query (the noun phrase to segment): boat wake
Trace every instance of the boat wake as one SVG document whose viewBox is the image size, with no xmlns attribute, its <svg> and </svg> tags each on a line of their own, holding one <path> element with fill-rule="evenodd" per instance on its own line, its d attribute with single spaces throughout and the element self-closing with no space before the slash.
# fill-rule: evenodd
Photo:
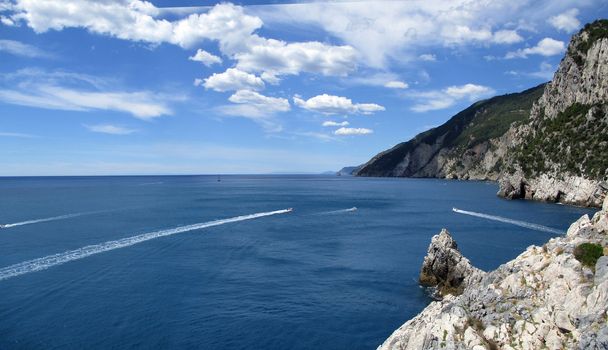
<svg viewBox="0 0 608 350">
<path fill-rule="evenodd" d="M 564 234 L 564 232 L 560 230 L 553 228 L 537 224 L 507 218 L 498 216 L 469 211 L 453 208 L 452 210 L 457 213 L 486 219 L 501 222 L 510 224 L 534 230 L 539 231 L 557 234 Z"/>
<path fill-rule="evenodd" d="M 150 240 L 158 238 L 200 229 L 231 223 L 255 219 L 263 217 L 288 213 L 292 211 L 291 209 L 284 209 L 275 211 L 259 213 L 195 224 L 170 229 L 151 232 L 98 244 L 91 245 L 57 254 L 27 261 L 6 267 L 0 269 L 0 281 L 25 274 L 43 270 L 72 261 L 82 259 L 97 254 L 113 250 L 127 247 Z"/>
<path fill-rule="evenodd" d="M 0 226 L 2 228 L 9 228 L 13 227 L 26 225 L 39 223 L 53 221 L 62 220 L 91 214 L 100 213 L 100 210 L 95 212 L 88 212 L 69 214 L 52 217 L 47 218 L 35 219 L 14 223 L 6 224 Z"/>
<path fill-rule="evenodd" d="M 357 207 L 353 207 L 351 208 L 344 209 L 329 211 L 323 212 L 316 214 L 319 215 L 326 215 L 344 213 L 357 211 L 358 209 Z"/>
</svg>

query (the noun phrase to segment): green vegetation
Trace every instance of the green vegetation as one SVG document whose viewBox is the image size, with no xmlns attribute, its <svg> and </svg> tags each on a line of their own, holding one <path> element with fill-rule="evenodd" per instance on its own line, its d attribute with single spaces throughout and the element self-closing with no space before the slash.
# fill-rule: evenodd
<svg viewBox="0 0 608 350">
<path fill-rule="evenodd" d="M 477 102 L 454 116 L 442 125 L 419 134 L 409 141 L 397 145 L 391 149 L 379 154 L 374 161 L 361 170 L 357 175 L 370 176 L 388 176 L 404 158 L 422 144 L 432 145 L 436 143 L 440 144 L 441 148 L 451 148 L 455 157 L 459 157 L 466 151 L 491 139 L 502 136 L 514 122 L 522 122 L 528 118 L 532 104 L 543 94 L 544 84 L 538 86 L 519 93 L 508 94 Z M 404 171 L 403 176 L 411 176 L 427 164 L 414 164 Z"/>
<path fill-rule="evenodd" d="M 574 103 L 554 118 L 547 118 L 542 110 L 539 117 L 532 126 L 535 133 L 513 152 L 515 160 L 520 166 L 528 178 L 550 170 L 575 175 L 583 175 L 590 178 L 601 179 L 608 174 L 608 154 L 606 150 L 608 143 L 608 121 L 603 112 L 602 105 L 587 105 Z"/>
<path fill-rule="evenodd" d="M 603 254 L 603 248 L 601 245 L 592 243 L 583 243 L 579 245 L 574 249 L 574 255 L 576 259 L 584 265 L 589 267 L 594 268 L 597 261 Z"/>
<path fill-rule="evenodd" d="M 569 54 L 574 60 L 576 64 L 580 67 L 584 64 L 584 57 L 595 42 L 600 39 L 604 38 L 608 38 L 608 20 L 604 19 L 600 19 L 588 24 L 579 32 L 579 35 L 586 31 L 588 36 L 586 40 L 581 40 L 576 46 L 576 51 L 571 49 L 569 50 Z"/>
</svg>

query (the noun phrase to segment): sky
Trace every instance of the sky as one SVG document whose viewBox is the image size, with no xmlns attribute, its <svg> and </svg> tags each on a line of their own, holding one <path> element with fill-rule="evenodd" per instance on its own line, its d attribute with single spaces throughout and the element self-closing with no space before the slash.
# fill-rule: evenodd
<svg viewBox="0 0 608 350">
<path fill-rule="evenodd" d="M 523 90 L 550 80 L 566 49 L 570 37 L 586 23 L 608 15 L 608 1 L 575 0 L 543 1 L 524 0 L 382 1 L 241 1 L 232 3 L 200 0 L 0 0 L 0 176 L 77 175 L 309 173 L 329 171 L 363 163 L 379 152 L 442 123 L 477 100 Z"/>
</svg>

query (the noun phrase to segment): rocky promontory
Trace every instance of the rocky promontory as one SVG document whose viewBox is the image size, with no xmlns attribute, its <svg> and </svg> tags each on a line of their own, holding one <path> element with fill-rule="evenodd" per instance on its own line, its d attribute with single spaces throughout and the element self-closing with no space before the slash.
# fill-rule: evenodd
<svg viewBox="0 0 608 350">
<path fill-rule="evenodd" d="M 603 208 L 591 218 L 587 214 L 571 225 L 566 235 L 552 239 L 542 246 L 530 246 L 515 259 L 490 272 L 483 272 L 471 266 L 468 260 L 459 253 L 455 242 L 446 230 L 433 238 L 420 275 L 421 283 L 436 286 L 443 298 L 430 304 L 418 315 L 397 329 L 379 348 L 383 350 L 434 349 L 608 349 L 608 255 L 608 198 L 603 201 Z"/>
<path fill-rule="evenodd" d="M 602 194 L 608 190 L 608 126 L 608 20 L 602 19 L 588 24 L 572 37 L 567 50 L 551 82 L 517 93 L 500 96 L 477 102 L 454 116 L 445 123 L 378 154 L 353 173 L 359 176 L 414 177 L 430 177 L 454 179 L 499 181 L 499 196 L 512 199 L 519 198 L 595 207 L 600 207 Z"/>
</svg>

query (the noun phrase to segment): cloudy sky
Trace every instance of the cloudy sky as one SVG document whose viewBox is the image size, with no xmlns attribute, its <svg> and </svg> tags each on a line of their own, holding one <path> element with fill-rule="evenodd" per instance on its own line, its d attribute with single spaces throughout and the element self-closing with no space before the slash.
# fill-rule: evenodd
<svg viewBox="0 0 608 350">
<path fill-rule="evenodd" d="M 585 24 L 608 12 L 608 1 L 457 0 L 449 1 L 243 1 L 234 3 L 199 0 L 0 0 L 0 175 L 155 174 L 319 172 L 360 164 L 378 152 L 443 122 L 476 100 L 529 88 L 551 79 L 572 34 Z"/>
</svg>

